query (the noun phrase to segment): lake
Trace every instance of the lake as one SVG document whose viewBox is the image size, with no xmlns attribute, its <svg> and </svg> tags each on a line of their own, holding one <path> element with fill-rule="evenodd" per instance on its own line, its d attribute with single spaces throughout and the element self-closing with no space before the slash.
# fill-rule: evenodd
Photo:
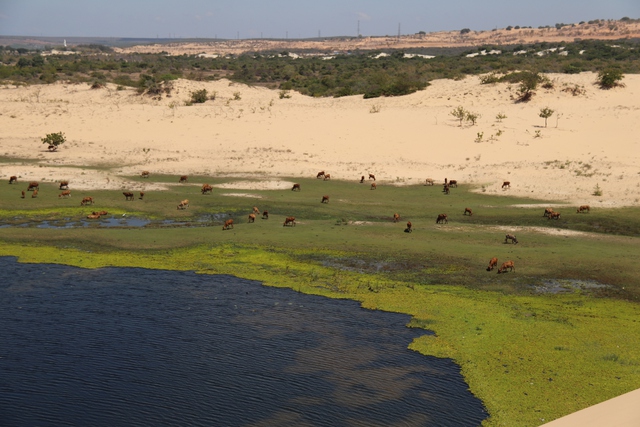
<svg viewBox="0 0 640 427">
<path fill-rule="evenodd" d="M 362 309 L 357 302 L 303 294 L 233 277 L 137 268 L 105 268 L 92 270 L 51 264 L 21 264 L 11 257 L 0 257 L 0 424 L 4 426 L 430 426 L 477 426 L 488 416 L 481 402 L 470 393 L 457 365 L 450 360 L 423 356 L 406 348 L 413 339 L 429 331 L 407 328 L 408 315 Z"/>
</svg>

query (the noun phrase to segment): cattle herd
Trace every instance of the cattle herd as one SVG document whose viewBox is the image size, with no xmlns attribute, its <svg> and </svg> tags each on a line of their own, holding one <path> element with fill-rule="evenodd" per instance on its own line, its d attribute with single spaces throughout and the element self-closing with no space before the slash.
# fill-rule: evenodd
<svg viewBox="0 0 640 427">
<path fill-rule="evenodd" d="M 69 181 L 60 181 L 59 188 L 62 192 L 58 194 L 58 198 L 70 198 Z M 446 195 L 450 194 L 452 188 L 457 188 L 458 184 L 457 180 L 449 180 L 445 177 L 442 192 Z M 514 262 L 509 259 L 498 268 L 498 274 L 510 271 L 515 271 Z M 551 219 L 560 220 L 560 212 L 555 211 L 551 208 L 546 208 L 542 216 Z M 40 187 L 38 182 L 28 182 L 27 192 L 32 191 L 32 198 L 37 198 Z M 296 217 L 289 216 L 284 219 L 283 227 L 292 227 L 296 225 Z M 257 216 L 261 211 L 254 205 L 252 213 L 248 215 L 248 223 L 254 223 Z M 448 224 L 448 214 L 442 213 L 436 217 L 436 224 Z M 518 244 L 518 240 L 514 234 L 506 234 L 504 243 Z M 96 211 L 86 217 L 89 219 L 98 219 L 102 216 L 107 215 L 107 211 Z M 212 194 L 213 187 L 209 184 L 203 184 L 201 188 L 202 195 Z M 486 270 L 491 271 L 498 266 L 498 258 L 492 257 Z M 319 171 L 316 176 L 317 179 L 330 180 L 332 176 L 324 171 Z M 81 206 L 94 205 L 93 197 L 82 197 Z M 580 205 L 575 213 L 590 213 L 590 205 Z M 184 199 L 177 206 L 177 210 L 183 210 L 189 207 L 189 199 Z M 234 219 L 229 219 L 224 222 L 223 230 L 233 229 Z M 375 174 L 369 173 L 369 180 L 373 180 L 370 189 L 374 191 L 377 187 Z M 134 200 L 134 192 L 123 192 L 126 201 Z M 409 220 L 404 231 L 410 234 L 415 229 Z M 425 181 L 426 187 L 435 185 L 434 179 L 428 177 Z M 9 184 L 18 184 L 18 176 L 10 176 Z M 329 203 L 330 195 L 322 195 L 321 203 L 325 204 Z M 463 215 L 473 216 L 472 208 L 464 208 Z M 399 213 L 393 213 L 393 223 L 401 221 Z M 179 178 L 179 183 L 188 183 L 188 176 L 184 175 Z M 296 183 L 292 185 L 292 191 L 301 191 L 300 184 Z M 511 184 L 508 180 L 502 183 L 502 189 L 509 189 Z M 269 219 L 269 213 L 265 209 L 262 213 L 262 219 Z M 144 178 L 149 178 L 151 172 L 143 171 L 140 176 Z M 358 182 L 362 183 L 366 182 L 363 174 Z M 139 199 L 143 200 L 145 193 L 141 191 Z M 25 198 L 26 192 L 21 190 L 21 198 Z"/>
</svg>

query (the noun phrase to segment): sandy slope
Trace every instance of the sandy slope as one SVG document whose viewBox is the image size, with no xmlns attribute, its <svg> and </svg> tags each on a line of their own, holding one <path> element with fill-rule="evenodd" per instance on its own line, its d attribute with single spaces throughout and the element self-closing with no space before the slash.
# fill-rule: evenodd
<svg viewBox="0 0 640 427">
<path fill-rule="evenodd" d="M 107 187 L 139 189 L 118 176 L 148 170 L 152 173 L 229 175 L 266 177 L 311 176 L 324 169 L 337 179 L 354 180 L 373 172 L 381 183 L 416 184 L 429 177 L 441 182 L 446 178 L 479 185 L 489 194 L 508 194 L 552 199 L 562 202 L 600 206 L 640 205 L 640 75 L 625 75 L 626 87 L 603 91 L 594 86 L 595 75 L 588 73 L 577 75 L 549 75 L 556 83 L 555 90 L 540 89 L 531 102 L 518 105 L 511 99 L 517 88 L 506 84 L 481 85 L 476 76 L 460 81 L 440 80 L 414 95 L 366 100 L 359 97 L 316 99 L 293 93 L 291 99 L 280 99 L 278 91 L 241 85 L 224 80 L 210 83 L 177 81 L 172 96 L 158 101 L 113 86 L 92 91 L 88 85 L 0 86 L 0 156 L 38 159 L 38 164 L 0 163 L 2 180 L 16 174 L 24 181 L 69 179 L 73 188 Z M 69 141 L 56 153 L 47 152 L 39 139 L 49 132 L 64 131 Z M 459 105 L 482 115 L 476 126 L 460 126 L 449 112 Z M 191 91 L 203 88 L 218 94 L 214 102 L 184 107 Z M 557 111 L 546 129 L 538 113 L 545 105 Z M 587 95 L 574 96 L 561 90 L 566 85 L 583 85 Z M 596 183 L 604 191 L 601 197 L 592 196 Z M 501 191 L 502 181 L 511 180 L 511 190 Z M 499 124 L 494 117 L 501 112 L 508 116 Z M 481 142 L 475 142 L 479 132 L 484 134 Z M 242 99 L 233 100 L 235 92 Z M 160 188 L 147 184 L 146 189 Z"/>
</svg>

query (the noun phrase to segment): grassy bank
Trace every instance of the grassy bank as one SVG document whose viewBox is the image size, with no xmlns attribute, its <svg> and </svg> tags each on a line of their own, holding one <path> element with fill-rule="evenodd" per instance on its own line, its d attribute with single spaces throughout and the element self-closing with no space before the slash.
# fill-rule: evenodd
<svg viewBox="0 0 640 427">
<path fill-rule="evenodd" d="M 196 271 L 208 274 L 230 274 L 304 292 L 361 301 L 364 307 L 410 314 L 413 318 L 409 326 L 434 330 L 437 335 L 420 337 L 409 347 L 426 355 L 450 357 L 459 363 L 473 393 L 483 400 L 491 416 L 486 426 L 533 426 L 640 387 L 640 361 L 636 350 L 640 344 L 639 305 L 635 302 L 640 294 L 640 269 L 636 263 L 640 209 L 594 210 L 588 214 L 576 214 L 574 209 L 560 209 L 564 219 L 554 222 L 542 217 L 543 207 L 523 208 L 514 205 L 543 203 L 536 200 L 484 196 L 462 186 L 445 197 L 439 187 L 379 185 L 374 192 L 366 183 L 312 180 L 300 180 L 302 192 L 286 190 L 228 190 L 216 188 L 211 196 L 200 196 L 198 185 L 172 187 L 167 191 L 150 192 L 143 201 L 126 202 L 120 191 L 73 192 L 73 200 L 58 199 L 55 185 L 42 185 L 38 199 L 20 199 L 18 186 L 0 185 L 0 222 L 28 226 L 0 228 L 0 255 L 18 256 L 22 262 L 52 262 L 91 268 L 106 266 L 128 266 Z M 194 227 L 165 227 L 158 220 L 143 228 L 104 228 L 96 225 L 68 229 L 36 228 L 40 220 L 79 220 L 92 210 L 105 210 L 122 215 L 178 220 Z M 491 256 L 515 261 L 516 272 L 498 275 L 484 270 Z M 270 211 L 270 219 L 247 223 L 247 216 L 254 205 Z M 520 244 L 504 244 L 504 233 L 516 228 Z M 79 207 L 81 194 L 95 197 L 95 207 Z M 231 217 L 238 223 L 233 230 L 221 231 L 221 221 Z M 299 219 L 296 227 L 282 227 L 282 220 L 291 214 Z M 189 197 L 192 206 L 184 212 L 176 209 L 177 201 Z M 443 212 L 449 214 L 449 224 L 435 225 L 435 216 Z M 232 180 L 203 177 L 189 180 L 215 184 Z M 414 233 L 403 233 L 407 219 L 413 222 Z M 151 177 L 155 181 L 177 182 L 177 177 Z M 390 220 L 396 211 L 403 217 L 399 224 Z M 323 194 L 331 195 L 330 204 L 319 203 Z M 474 216 L 462 216 L 465 207 L 472 207 Z M 600 225 L 616 223 L 615 229 L 605 229 Z M 253 198 L 224 195 L 231 193 L 249 195 Z"/>
</svg>

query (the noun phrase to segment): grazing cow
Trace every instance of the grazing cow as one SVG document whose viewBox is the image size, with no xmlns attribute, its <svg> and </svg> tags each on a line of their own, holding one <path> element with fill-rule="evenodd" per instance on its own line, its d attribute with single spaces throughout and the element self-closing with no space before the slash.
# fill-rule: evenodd
<svg viewBox="0 0 640 427">
<path fill-rule="evenodd" d="M 295 183 L 292 188 L 292 191 L 299 191 L 301 190 L 300 185 L 301 184 Z"/>
<path fill-rule="evenodd" d="M 518 241 L 515 235 L 510 234 L 506 234 L 505 237 L 505 244 L 509 242 L 507 241 L 511 241 L 513 244 L 517 244 L 518 242 Z"/>
<path fill-rule="evenodd" d="M 256 215 L 252 213 L 248 215 L 248 222 L 250 223 L 254 223 L 256 218 Z"/>
<path fill-rule="evenodd" d="M 30 182 L 28 185 L 27 191 L 38 190 L 39 190 L 39 183 L 37 182 Z"/>
<path fill-rule="evenodd" d="M 267 219 L 269 218 L 269 214 L 267 210 L 265 210 L 262 215 L 262 219 Z"/>
<path fill-rule="evenodd" d="M 543 216 L 544 217 L 549 217 L 549 215 L 550 215 L 554 212 L 552 208 L 545 208 L 545 210 Z"/>
<path fill-rule="evenodd" d="M 90 214 L 92 215 L 87 215 L 86 219 L 99 219 L 101 216 L 97 214 Z"/>
<path fill-rule="evenodd" d="M 578 206 L 577 213 L 587 212 L 588 214 L 590 211 L 590 206 L 588 205 L 583 205 L 579 207 Z"/>
<path fill-rule="evenodd" d="M 140 191 L 140 194 L 139 199 L 142 200 L 143 200 L 145 193 L 145 192 Z"/>
<path fill-rule="evenodd" d="M 468 208 L 465 208 L 463 215 L 467 215 L 472 216 L 473 214 L 472 209 Z"/>
<path fill-rule="evenodd" d="M 59 190 L 68 190 L 68 185 L 69 185 L 68 181 L 61 181 L 59 184 Z"/>
<path fill-rule="evenodd" d="M 443 193 L 444 191 L 445 195 L 449 195 L 450 193 L 450 189 L 449 184 L 444 184 L 443 189 Z"/>
<path fill-rule="evenodd" d="M 329 180 L 331 179 L 331 175 L 329 174 L 325 174 L 324 179 L 324 181 Z"/>
<path fill-rule="evenodd" d="M 373 190 L 377 189 L 377 186 L 375 182 L 373 183 L 371 183 L 371 188 L 369 189 Z"/>
<path fill-rule="evenodd" d="M 412 224 L 409 220 L 407 223 L 407 228 L 403 231 L 410 233 L 413 231 L 412 228 Z"/>
<path fill-rule="evenodd" d="M 83 206 L 89 204 L 94 204 L 94 199 L 91 197 L 84 197 L 81 202 L 81 206 Z"/>
<path fill-rule="evenodd" d="M 560 218 L 560 213 L 558 212 L 553 212 L 546 218 L 550 219 L 554 219 L 559 220 Z"/>
<path fill-rule="evenodd" d="M 286 217 L 284 223 L 283 222 L 283 227 L 286 226 L 295 226 L 296 224 L 295 217 Z"/>
<path fill-rule="evenodd" d="M 322 203 L 329 203 L 329 196 L 327 195 L 326 195 L 322 196 L 321 204 Z"/>
<path fill-rule="evenodd" d="M 448 218 L 447 214 L 439 214 L 437 217 L 436 224 L 441 223 L 449 224 L 448 223 Z"/>
<path fill-rule="evenodd" d="M 491 271 L 496 267 L 498 262 L 498 258 L 497 257 L 493 257 L 492 259 L 491 257 L 489 264 L 487 268 L 487 271 Z"/>
<path fill-rule="evenodd" d="M 134 193 L 130 192 L 123 192 L 122 194 L 124 195 L 126 200 L 129 201 L 133 201 L 134 199 Z"/>
<path fill-rule="evenodd" d="M 188 176 L 184 175 L 179 178 L 179 183 L 184 183 L 188 182 Z"/>
<path fill-rule="evenodd" d="M 252 212 L 255 214 L 260 214 L 260 210 L 258 209 L 259 208 L 254 206 Z"/>
<path fill-rule="evenodd" d="M 222 229 L 223 230 L 227 230 L 230 228 L 234 228 L 234 221 L 233 219 L 229 219 L 225 221 L 223 226 Z"/>
<path fill-rule="evenodd" d="M 504 181 L 501 188 L 504 189 L 505 187 L 510 188 L 510 181 Z"/>
<path fill-rule="evenodd" d="M 203 184 L 201 188 L 201 192 L 203 195 L 208 194 L 209 194 L 212 192 L 213 188 L 210 184 Z"/>
<path fill-rule="evenodd" d="M 104 216 L 108 214 L 108 212 L 103 210 L 104 211 L 96 211 L 92 212 L 93 215 Z"/>
<path fill-rule="evenodd" d="M 452 187 L 456 187 L 457 189 L 457 180 L 450 180 L 449 182 L 449 186 Z"/>
<path fill-rule="evenodd" d="M 70 190 L 66 190 L 59 194 L 59 198 L 66 197 L 64 198 L 69 197 L 70 197 L 71 193 L 71 191 Z"/>
<path fill-rule="evenodd" d="M 498 274 L 505 272 L 508 268 L 511 271 L 515 271 L 514 262 L 510 260 L 511 261 L 507 261 L 502 264 L 498 271 Z"/>
<path fill-rule="evenodd" d="M 375 175 L 370 173 L 369 175 L 369 179 L 373 179 L 374 181 L 376 180 Z"/>
<path fill-rule="evenodd" d="M 36 198 L 38 195 L 38 190 L 36 190 L 38 189 L 34 190 L 31 197 L 34 198 Z"/>
<path fill-rule="evenodd" d="M 177 209 L 180 210 L 187 209 L 185 208 L 189 207 L 189 201 L 188 199 L 184 199 L 186 200 L 182 200 L 177 206 Z"/>
<path fill-rule="evenodd" d="M 362 175 L 360 181 L 360 183 L 364 183 L 365 177 L 366 176 Z"/>
<path fill-rule="evenodd" d="M 9 184 L 14 184 L 12 183 L 17 182 L 17 176 L 11 176 L 9 180 Z"/>
<path fill-rule="evenodd" d="M 319 179 L 325 176 L 325 172 L 323 171 L 321 171 L 317 173 L 317 177 L 315 178 Z"/>
<path fill-rule="evenodd" d="M 25 196 L 25 192 L 23 189 L 21 193 L 21 198 L 23 198 L 24 200 Z"/>
<path fill-rule="evenodd" d="M 435 183 L 433 179 L 431 178 L 427 178 L 426 181 L 425 185 L 428 186 L 433 186 Z"/>
<path fill-rule="evenodd" d="M 150 174 L 150 172 L 148 171 L 142 171 L 141 173 L 141 177 L 144 178 L 149 178 Z"/>
<path fill-rule="evenodd" d="M 400 218 L 399 214 L 395 213 L 393 215 L 393 222 L 395 223 L 399 222 Z"/>
</svg>

